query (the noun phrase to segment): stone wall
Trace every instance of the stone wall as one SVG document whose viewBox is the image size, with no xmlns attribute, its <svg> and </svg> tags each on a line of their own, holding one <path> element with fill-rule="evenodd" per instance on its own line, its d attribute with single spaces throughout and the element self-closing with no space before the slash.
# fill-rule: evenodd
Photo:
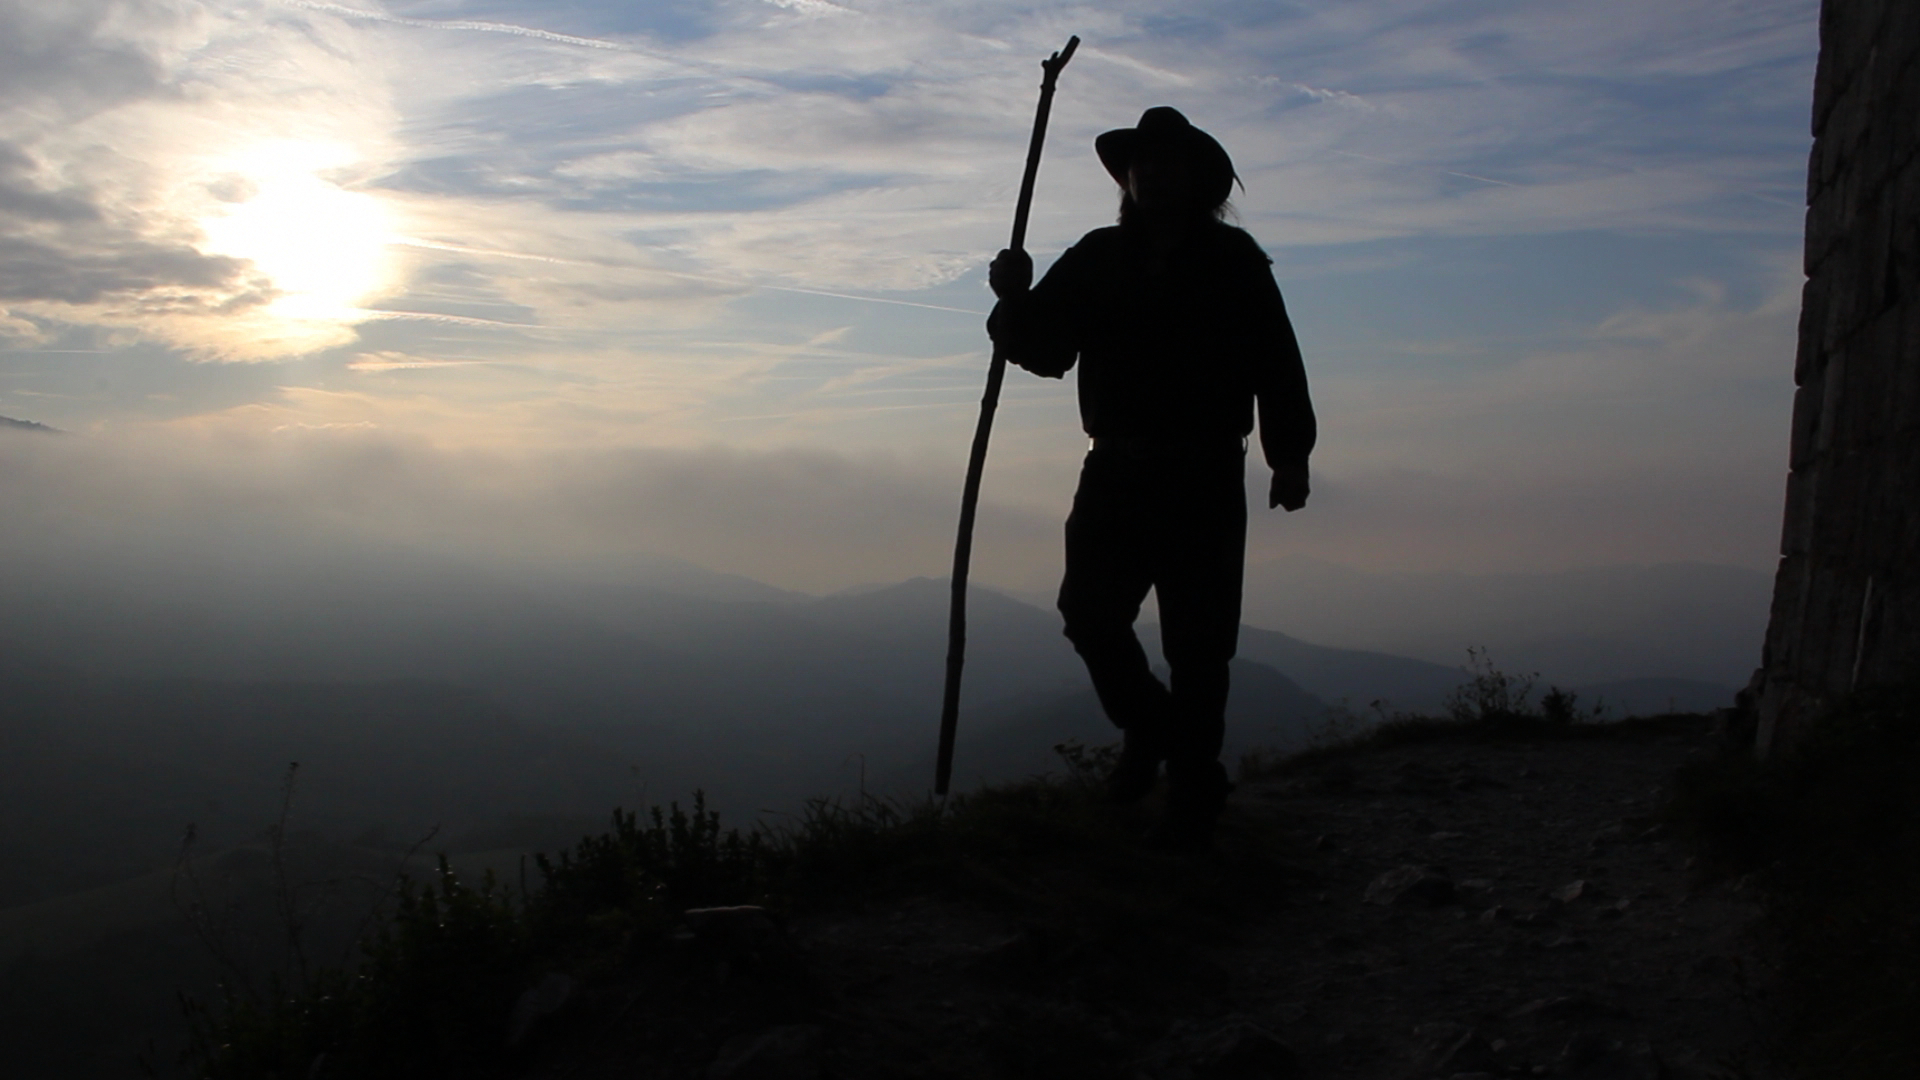
<svg viewBox="0 0 1920 1080">
<path fill-rule="evenodd" d="M 1782 550 L 1761 672 L 1755 677 L 1759 753 L 1789 745 L 1823 707 L 1852 689 L 1920 675 L 1920 409 L 1920 105 L 1920 0 L 1823 0 L 1820 20 L 1821 46 L 1815 87 L 1805 252 L 1806 281 L 1794 377 L 1796 385 Z"/>
</svg>

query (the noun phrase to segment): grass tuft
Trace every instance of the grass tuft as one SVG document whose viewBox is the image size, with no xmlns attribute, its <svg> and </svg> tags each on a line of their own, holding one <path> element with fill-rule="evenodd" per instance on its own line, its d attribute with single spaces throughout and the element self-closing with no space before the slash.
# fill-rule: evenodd
<svg viewBox="0 0 1920 1080">
<path fill-rule="evenodd" d="M 1374 720 L 1341 706 L 1330 710 L 1306 749 L 1282 754 L 1252 752 L 1241 761 L 1241 776 L 1249 778 L 1277 775 L 1342 757 L 1400 746 L 1443 741 L 1470 742 L 1557 739 L 1639 738 L 1659 732 L 1698 727 L 1704 722 L 1699 714 L 1679 713 L 1610 720 L 1605 702 L 1583 705 L 1575 692 L 1552 685 L 1537 701 L 1532 697 L 1538 674 L 1513 675 L 1496 668 L 1485 649 L 1469 647 L 1468 680 L 1449 694 L 1440 716 L 1385 712 L 1380 703 L 1374 705 L 1382 714 Z"/>
<path fill-rule="evenodd" d="M 1152 850 L 1141 843 L 1146 818 L 1104 805 L 1100 781 L 1114 751 L 1066 744 L 1058 748 L 1068 772 L 938 800 L 813 800 L 792 817 L 743 830 L 725 827 L 697 793 L 690 810 L 615 811 L 607 832 L 584 838 L 568 851 L 536 859 L 540 882 L 521 896 L 492 880 L 462 881 L 443 860 L 429 882 L 405 882 L 393 911 L 348 968 L 317 968 L 303 984 L 188 1007 L 195 1031 L 188 1064 L 205 1080 L 303 1076 L 501 1075 L 512 1063 L 502 1044 L 515 999 L 546 972 L 566 972 L 587 985 L 615 985 L 639 972 L 671 969 L 682 912 L 695 907 L 758 903 L 780 913 L 816 904 L 884 902 L 915 896 L 963 898 L 1007 914 L 1029 929 L 1040 976 L 1086 979 L 1116 994 L 1149 993 L 1187 950 L 1171 947 L 1182 933 L 1217 937 L 1289 877 L 1248 823 L 1228 821 L 1217 853 L 1201 858 Z"/>
</svg>

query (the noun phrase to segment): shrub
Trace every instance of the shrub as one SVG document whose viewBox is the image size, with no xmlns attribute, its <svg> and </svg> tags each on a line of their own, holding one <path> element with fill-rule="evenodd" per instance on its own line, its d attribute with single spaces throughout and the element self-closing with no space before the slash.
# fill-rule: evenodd
<svg viewBox="0 0 1920 1080">
<path fill-rule="evenodd" d="M 206 1080 L 235 1080 L 306 1075 L 324 1055 L 328 1075 L 409 1076 L 423 1068 L 489 1075 L 514 1001 L 536 973 L 561 968 L 586 973 L 621 966 L 663 940 L 680 912 L 690 907 L 762 901 L 792 855 L 764 833 L 724 829 L 696 791 L 692 810 L 652 808 L 645 817 L 615 809 L 608 833 L 584 838 L 558 857 L 538 856 L 541 887 L 516 898 L 488 874 L 476 884 L 460 880 L 443 856 L 427 883 L 402 878 L 393 908 L 364 943 L 358 963 L 272 983 L 264 993 L 231 983 L 218 1004 L 184 1001 L 192 1031 L 187 1064 Z"/>
</svg>

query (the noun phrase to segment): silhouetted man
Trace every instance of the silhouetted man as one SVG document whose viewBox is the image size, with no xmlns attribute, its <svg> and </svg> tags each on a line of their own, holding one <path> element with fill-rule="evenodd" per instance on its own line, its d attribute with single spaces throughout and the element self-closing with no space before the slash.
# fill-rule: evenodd
<svg viewBox="0 0 1920 1080">
<path fill-rule="evenodd" d="M 1169 106 L 1147 110 L 1136 127 L 1105 132 L 1094 142 L 1099 159 L 1122 188 L 1119 225 L 1090 232 L 1062 255 L 1036 287 L 1026 253 L 1002 250 L 989 271 L 998 302 L 987 326 L 1011 361 L 1038 375 L 1060 378 L 1079 360 L 1079 410 L 1091 442 L 1066 528 L 1066 568 L 1058 602 L 1069 638 L 1085 661 L 1103 709 L 1124 734 L 1124 750 L 1109 785 L 1115 802 L 1134 803 L 1150 792 L 1165 761 L 1168 779 L 1166 830 L 1174 841 L 1206 844 L 1232 785 L 1220 761 L 1231 659 L 1237 648 L 1245 543 L 1244 458 L 1258 403 L 1261 449 L 1273 472 L 1268 505 L 1299 509 L 1309 496 L 1308 460 L 1317 432 L 1298 345 L 1266 255 L 1248 233 L 1220 221 L 1236 175 L 1224 147 Z M 1149 588 L 1157 594 L 1170 687 L 1156 678 L 1132 627 Z"/>
</svg>

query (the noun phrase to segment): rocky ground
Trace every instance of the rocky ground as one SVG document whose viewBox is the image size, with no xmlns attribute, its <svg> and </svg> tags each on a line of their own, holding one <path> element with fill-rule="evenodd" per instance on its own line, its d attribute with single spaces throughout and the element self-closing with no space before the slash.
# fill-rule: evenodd
<svg viewBox="0 0 1920 1080">
<path fill-rule="evenodd" d="M 1767 1079 L 1767 967 L 1756 927 L 1759 900 L 1738 881 L 1705 883 L 1656 816 L 1676 767 L 1716 750 L 1704 721 L 1682 721 L 1613 738 L 1426 742 L 1331 756 L 1242 781 L 1215 855 L 1193 857 L 1138 851 L 1145 900 L 1065 859 L 1008 882 L 996 867 L 979 867 L 983 888 L 838 899 L 775 921 L 760 911 L 725 911 L 690 919 L 685 958 L 629 985 L 621 1003 L 588 1010 L 528 1062 L 528 1075 L 554 1080 L 649 1076 L 732 1078 L 1006 1077 L 1225 1078 L 1347 1077 L 1410 1080 L 1532 1076 Z"/>
</svg>

